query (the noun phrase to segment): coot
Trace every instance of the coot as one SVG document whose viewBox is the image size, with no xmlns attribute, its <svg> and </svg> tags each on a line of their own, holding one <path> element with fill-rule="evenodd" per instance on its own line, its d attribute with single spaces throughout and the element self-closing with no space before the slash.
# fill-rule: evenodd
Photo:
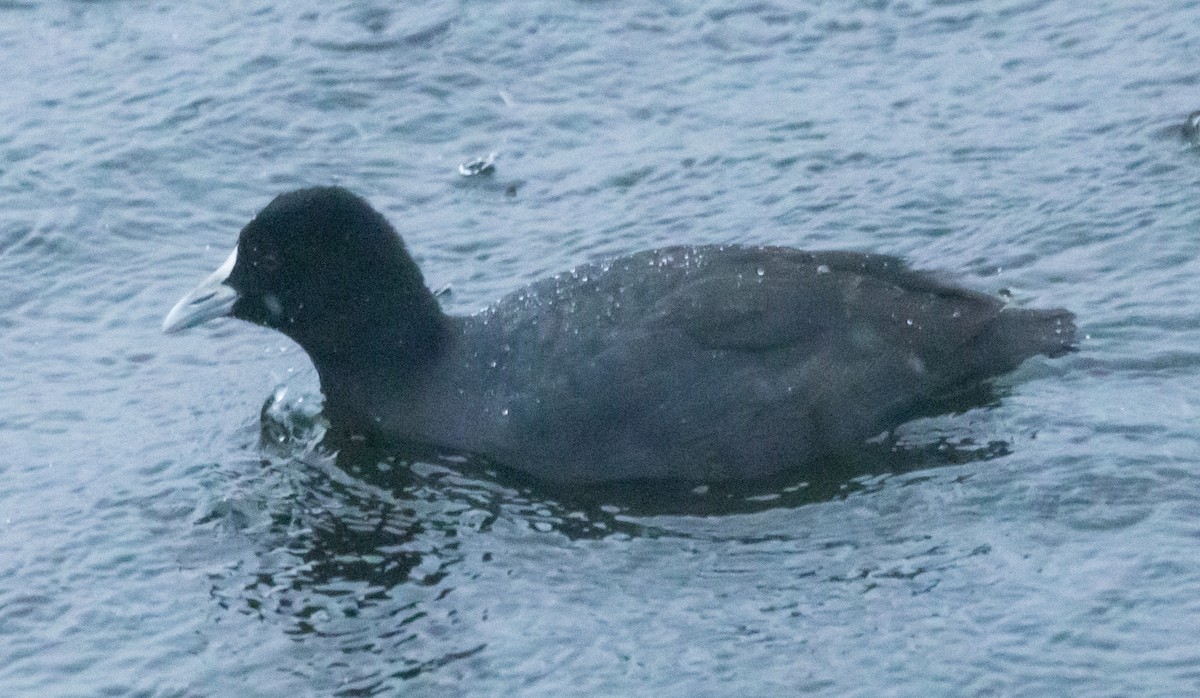
<svg viewBox="0 0 1200 698">
<path fill-rule="evenodd" d="M 343 188 L 322 186 L 279 195 L 242 230 L 235 250 L 219 269 L 169 311 L 163 329 L 171 332 L 226 314 L 281 331 L 303 347 L 318 371 L 328 420 L 340 434 L 473 454 L 550 483 L 575 484 L 649 480 L 687 482 L 750 481 L 814 471 L 952 394 L 1009 371 L 1034 354 L 1056 357 L 1074 349 L 1075 329 L 1070 311 L 1009 308 L 1002 300 L 948 283 L 888 256 L 834 251 L 810 252 L 781 247 L 675 246 L 581 266 L 513 292 L 479 314 L 461 318 L 443 313 L 396 230 L 364 200 Z"/>
</svg>

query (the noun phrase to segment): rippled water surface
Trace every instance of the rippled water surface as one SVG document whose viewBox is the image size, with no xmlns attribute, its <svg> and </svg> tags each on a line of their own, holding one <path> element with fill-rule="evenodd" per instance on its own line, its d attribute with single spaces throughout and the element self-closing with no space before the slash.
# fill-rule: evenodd
<svg viewBox="0 0 1200 698">
<path fill-rule="evenodd" d="M 1200 101 L 1200 2 L 697 2 L 161 3 L 0 2 L 0 593 L 0 695 L 241 695 L 1185 695 L 1200 692 L 1200 235 L 1200 152 L 1180 127 Z M 469 313 L 524 283 L 583 262 L 666 244 L 736 242 L 891 252 L 1022 304 L 1073 308 L 1086 335 L 1081 352 L 1060 361 L 1033 361 L 1002 383 L 999 402 L 900 429 L 894 449 L 845 482 L 801 483 L 771 492 L 702 491 L 668 503 L 642 492 L 548 492 L 457 461 L 424 462 L 314 448 L 320 392 L 306 356 L 280 335 L 232 321 L 165 338 L 158 327 L 173 301 L 225 257 L 240 227 L 277 192 L 336 182 L 367 196 L 395 222 L 450 310 Z M 461 177 L 459 164 L 496 153 L 492 174 Z"/>
</svg>

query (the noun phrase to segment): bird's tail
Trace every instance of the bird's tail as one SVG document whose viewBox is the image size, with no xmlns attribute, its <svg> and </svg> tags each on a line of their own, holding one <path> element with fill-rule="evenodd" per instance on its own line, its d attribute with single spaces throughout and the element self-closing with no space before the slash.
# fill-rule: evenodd
<svg viewBox="0 0 1200 698">
<path fill-rule="evenodd" d="M 1003 371 L 1011 370 L 1028 358 L 1039 355 L 1055 358 L 1077 350 L 1076 328 L 1073 313 L 1064 309 L 1036 309 L 1004 308 L 979 338 L 982 343 L 980 355 L 986 357 L 983 366 L 1004 367 Z"/>
</svg>

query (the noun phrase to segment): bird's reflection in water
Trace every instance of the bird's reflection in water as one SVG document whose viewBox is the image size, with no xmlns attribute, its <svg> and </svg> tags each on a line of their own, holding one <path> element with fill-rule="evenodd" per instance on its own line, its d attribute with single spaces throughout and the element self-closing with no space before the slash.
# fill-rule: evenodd
<svg viewBox="0 0 1200 698">
<path fill-rule="evenodd" d="M 856 496 L 878 490 L 903 473 L 996 458 L 1010 452 L 1008 441 L 969 436 L 972 414 L 931 418 L 873 442 L 849 459 L 833 464 L 821 477 L 744 485 L 678 485 L 643 483 L 552 490 L 488 463 L 416 448 L 384 449 L 356 442 L 329 444 L 316 401 L 290 400 L 278 393 L 264 406 L 261 425 L 261 468 L 241 488 L 259 490 L 258 503 L 270 512 L 256 524 L 236 523 L 258 552 L 213 578 L 213 595 L 224 608 L 282 622 L 282 630 L 300 641 L 334 641 L 347 650 L 377 655 L 381 666 L 360 676 L 357 684 L 403 679 L 479 653 L 485 646 L 461 627 L 465 615 L 488 613 L 458 589 L 486 575 L 512 573 L 512 569 L 498 570 L 491 549 L 544 545 L 555 537 L 566 542 L 605 539 L 614 544 L 637 538 L 703 538 L 711 534 L 687 529 L 687 517 L 747 514 Z M 964 408 L 980 405 L 977 395 Z"/>
</svg>

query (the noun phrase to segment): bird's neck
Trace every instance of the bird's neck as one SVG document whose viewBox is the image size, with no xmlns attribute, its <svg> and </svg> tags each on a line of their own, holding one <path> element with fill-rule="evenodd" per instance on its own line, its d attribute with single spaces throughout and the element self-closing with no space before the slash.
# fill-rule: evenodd
<svg viewBox="0 0 1200 698">
<path fill-rule="evenodd" d="M 406 308 L 402 313 L 393 315 L 390 322 L 373 322 L 369 317 L 365 322 L 343 323 L 327 334 L 319 337 L 296 338 L 307 353 L 322 376 L 381 372 L 392 375 L 402 375 L 411 370 L 417 370 L 443 353 L 452 336 L 453 320 L 439 310 L 436 305 L 421 310 Z"/>
<path fill-rule="evenodd" d="M 422 287 L 416 292 L 401 294 L 384 292 L 371 296 L 339 299 L 335 304 L 298 306 L 293 316 L 278 328 L 299 344 L 315 365 L 324 384 L 341 376 L 380 371 L 403 374 L 408 366 L 415 367 L 434 359 L 443 349 L 451 334 L 452 319 L 444 314 L 432 294 Z"/>
<path fill-rule="evenodd" d="M 395 404 L 402 407 L 420 386 L 434 365 L 449 351 L 457 335 L 458 320 L 443 313 L 431 296 L 430 303 L 417 307 L 406 307 L 393 313 L 375 317 L 391 317 L 392 322 L 343 327 L 332 336 L 309 338 L 301 344 L 317 369 L 324 395 L 326 416 L 336 425 L 369 431 L 378 416 L 370 412 Z"/>
</svg>

